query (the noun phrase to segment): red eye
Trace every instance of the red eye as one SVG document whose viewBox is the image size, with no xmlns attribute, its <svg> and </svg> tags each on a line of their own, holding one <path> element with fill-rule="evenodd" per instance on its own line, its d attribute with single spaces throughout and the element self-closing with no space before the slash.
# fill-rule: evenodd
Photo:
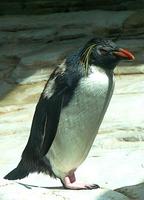
<svg viewBox="0 0 144 200">
<path fill-rule="evenodd" d="M 104 55 L 107 53 L 107 50 L 103 48 L 101 48 L 100 51 L 101 54 Z"/>
</svg>

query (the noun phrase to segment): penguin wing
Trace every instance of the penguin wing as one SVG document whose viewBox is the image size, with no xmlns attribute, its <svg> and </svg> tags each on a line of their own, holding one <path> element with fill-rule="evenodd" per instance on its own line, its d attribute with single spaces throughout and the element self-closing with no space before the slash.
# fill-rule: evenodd
<svg viewBox="0 0 144 200">
<path fill-rule="evenodd" d="M 61 92 L 57 92 L 53 95 L 52 95 L 50 99 L 48 99 L 45 118 L 44 122 L 42 126 L 43 126 L 43 142 L 41 150 L 41 152 L 43 156 L 47 153 L 50 148 L 52 144 L 56 134 L 59 121 L 61 110 L 63 106 L 64 96 L 65 98 L 65 91 L 67 90 L 66 86 Z"/>
<path fill-rule="evenodd" d="M 32 156 L 38 158 L 42 157 L 43 156 L 47 153 L 51 146 L 56 134 L 60 116 L 61 110 L 63 107 L 67 105 L 73 93 L 73 81 L 69 80 L 68 75 L 62 72 L 61 73 L 58 67 L 51 75 L 49 80 L 45 87 L 43 92 L 36 107 L 35 113 L 33 119 L 30 135 L 28 142 L 23 153 L 23 156 L 27 156 L 33 154 Z"/>
</svg>

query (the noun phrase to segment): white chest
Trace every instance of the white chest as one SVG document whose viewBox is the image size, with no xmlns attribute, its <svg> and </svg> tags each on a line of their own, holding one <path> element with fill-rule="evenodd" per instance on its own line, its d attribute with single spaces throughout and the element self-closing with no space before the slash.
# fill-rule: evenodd
<svg viewBox="0 0 144 200">
<path fill-rule="evenodd" d="M 91 67 L 92 73 L 87 77 L 82 78 L 79 83 L 75 90 L 74 95 L 72 99 L 66 107 L 62 109 L 58 128 L 56 136 L 52 145 L 49 151 L 48 156 L 52 165 L 53 165 L 56 171 L 67 171 L 72 168 L 73 169 L 78 167 L 83 161 L 86 157 L 91 147 L 103 118 L 111 97 L 113 89 L 113 82 L 102 69 Z"/>
<path fill-rule="evenodd" d="M 74 124 L 77 123 L 83 124 L 83 119 L 87 120 L 87 125 L 89 121 L 90 126 L 91 125 L 93 118 L 95 122 L 95 125 L 101 116 L 102 111 L 105 107 L 105 104 L 107 104 L 107 101 L 111 95 L 112 88 L 113 84 L 114 83 L 110 82 L 109 78 L 105 72 L 105 71 L 99 68 L 91 67 L 92 73 L 87 77 L 82 78 L 79 83 L 76 89 L 75 90 L 74 95 L 68 106 L 63 109 L 61 114 L 60 121 L 60 127 L 62 126 L 66 127 L 70 125 L 71 123 L 72 128 L 74 128 Z"/>
</svg>

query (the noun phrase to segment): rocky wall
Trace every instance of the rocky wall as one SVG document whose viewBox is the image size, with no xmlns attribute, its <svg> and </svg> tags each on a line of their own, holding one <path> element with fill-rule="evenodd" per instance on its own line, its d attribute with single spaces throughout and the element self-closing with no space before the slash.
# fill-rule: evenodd
<svg viewBox="0 0 144 200">
<path fill-rule="evenodd" d="M 0 1 L 0 15 L 11 14 L 15 15 L 17 14 L 21 15 L 22 14 L 30 14 L 28 15 L 37 14 L 48 14 L 58 12 L 68 12 L 84 10 L 92 10 L 96 9 L 107 10 L 135 10 L 144 8 L 144 0 L 129 0 L 125 1 L 121 0 L 70 0 L 72 1 L 66 0 L 61 0 L 63 1 L 57 0 L 14 0 L 12 1 L 10 0 Z"/>
<path fill-rule="evenodd" d="M 64 13 L 36 16 L 1 16 L 0 21 L 0 93 L 1 100 L 11 91 L 18 86 L 26 88 L 28 84 L 29 89 L 34 84 L 41 83 L 46 81 L 51 70 L 59 64 L 64 57 L 84 44 L 90 38 L 98 36 L 110 37 L 116 40 L 118 44 L 129 49 L 136 54 L 136 60 L 132 63 L 124 63 L 125 68 L 120 68 L 120 73 L 143 73 L 144 69 L 143 68 L 144 30 L 143 26 L 144 22 L 144 11 L 100 11 L 96 10 L 94 11 L 87 11 Z M 137 63 L 137 67 L 133 66 Z M 132 66 L 130 67 L 125 66 Z"/>
</svg>

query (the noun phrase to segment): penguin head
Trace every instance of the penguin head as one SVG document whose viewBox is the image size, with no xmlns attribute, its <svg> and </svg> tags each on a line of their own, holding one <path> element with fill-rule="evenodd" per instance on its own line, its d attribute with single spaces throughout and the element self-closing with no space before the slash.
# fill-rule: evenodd
<svg viewBox="0 0 144 200">
<path fill-rule="evenodd" d="M 88 65 L 94 65 L 98 66 L 102 68 L 109 69 L 114 69 L 120 60 L 133 60 L 134 58 L 133 54 L 127 50 L 124 49 L 117 46 L 117 44 L 112 41 L 108 39 L 95 38 L 91 40 L 85 45 L 85 46 L 83 50 L 82 58 L 86 65 L 86 61 Z"/>
</svg>

